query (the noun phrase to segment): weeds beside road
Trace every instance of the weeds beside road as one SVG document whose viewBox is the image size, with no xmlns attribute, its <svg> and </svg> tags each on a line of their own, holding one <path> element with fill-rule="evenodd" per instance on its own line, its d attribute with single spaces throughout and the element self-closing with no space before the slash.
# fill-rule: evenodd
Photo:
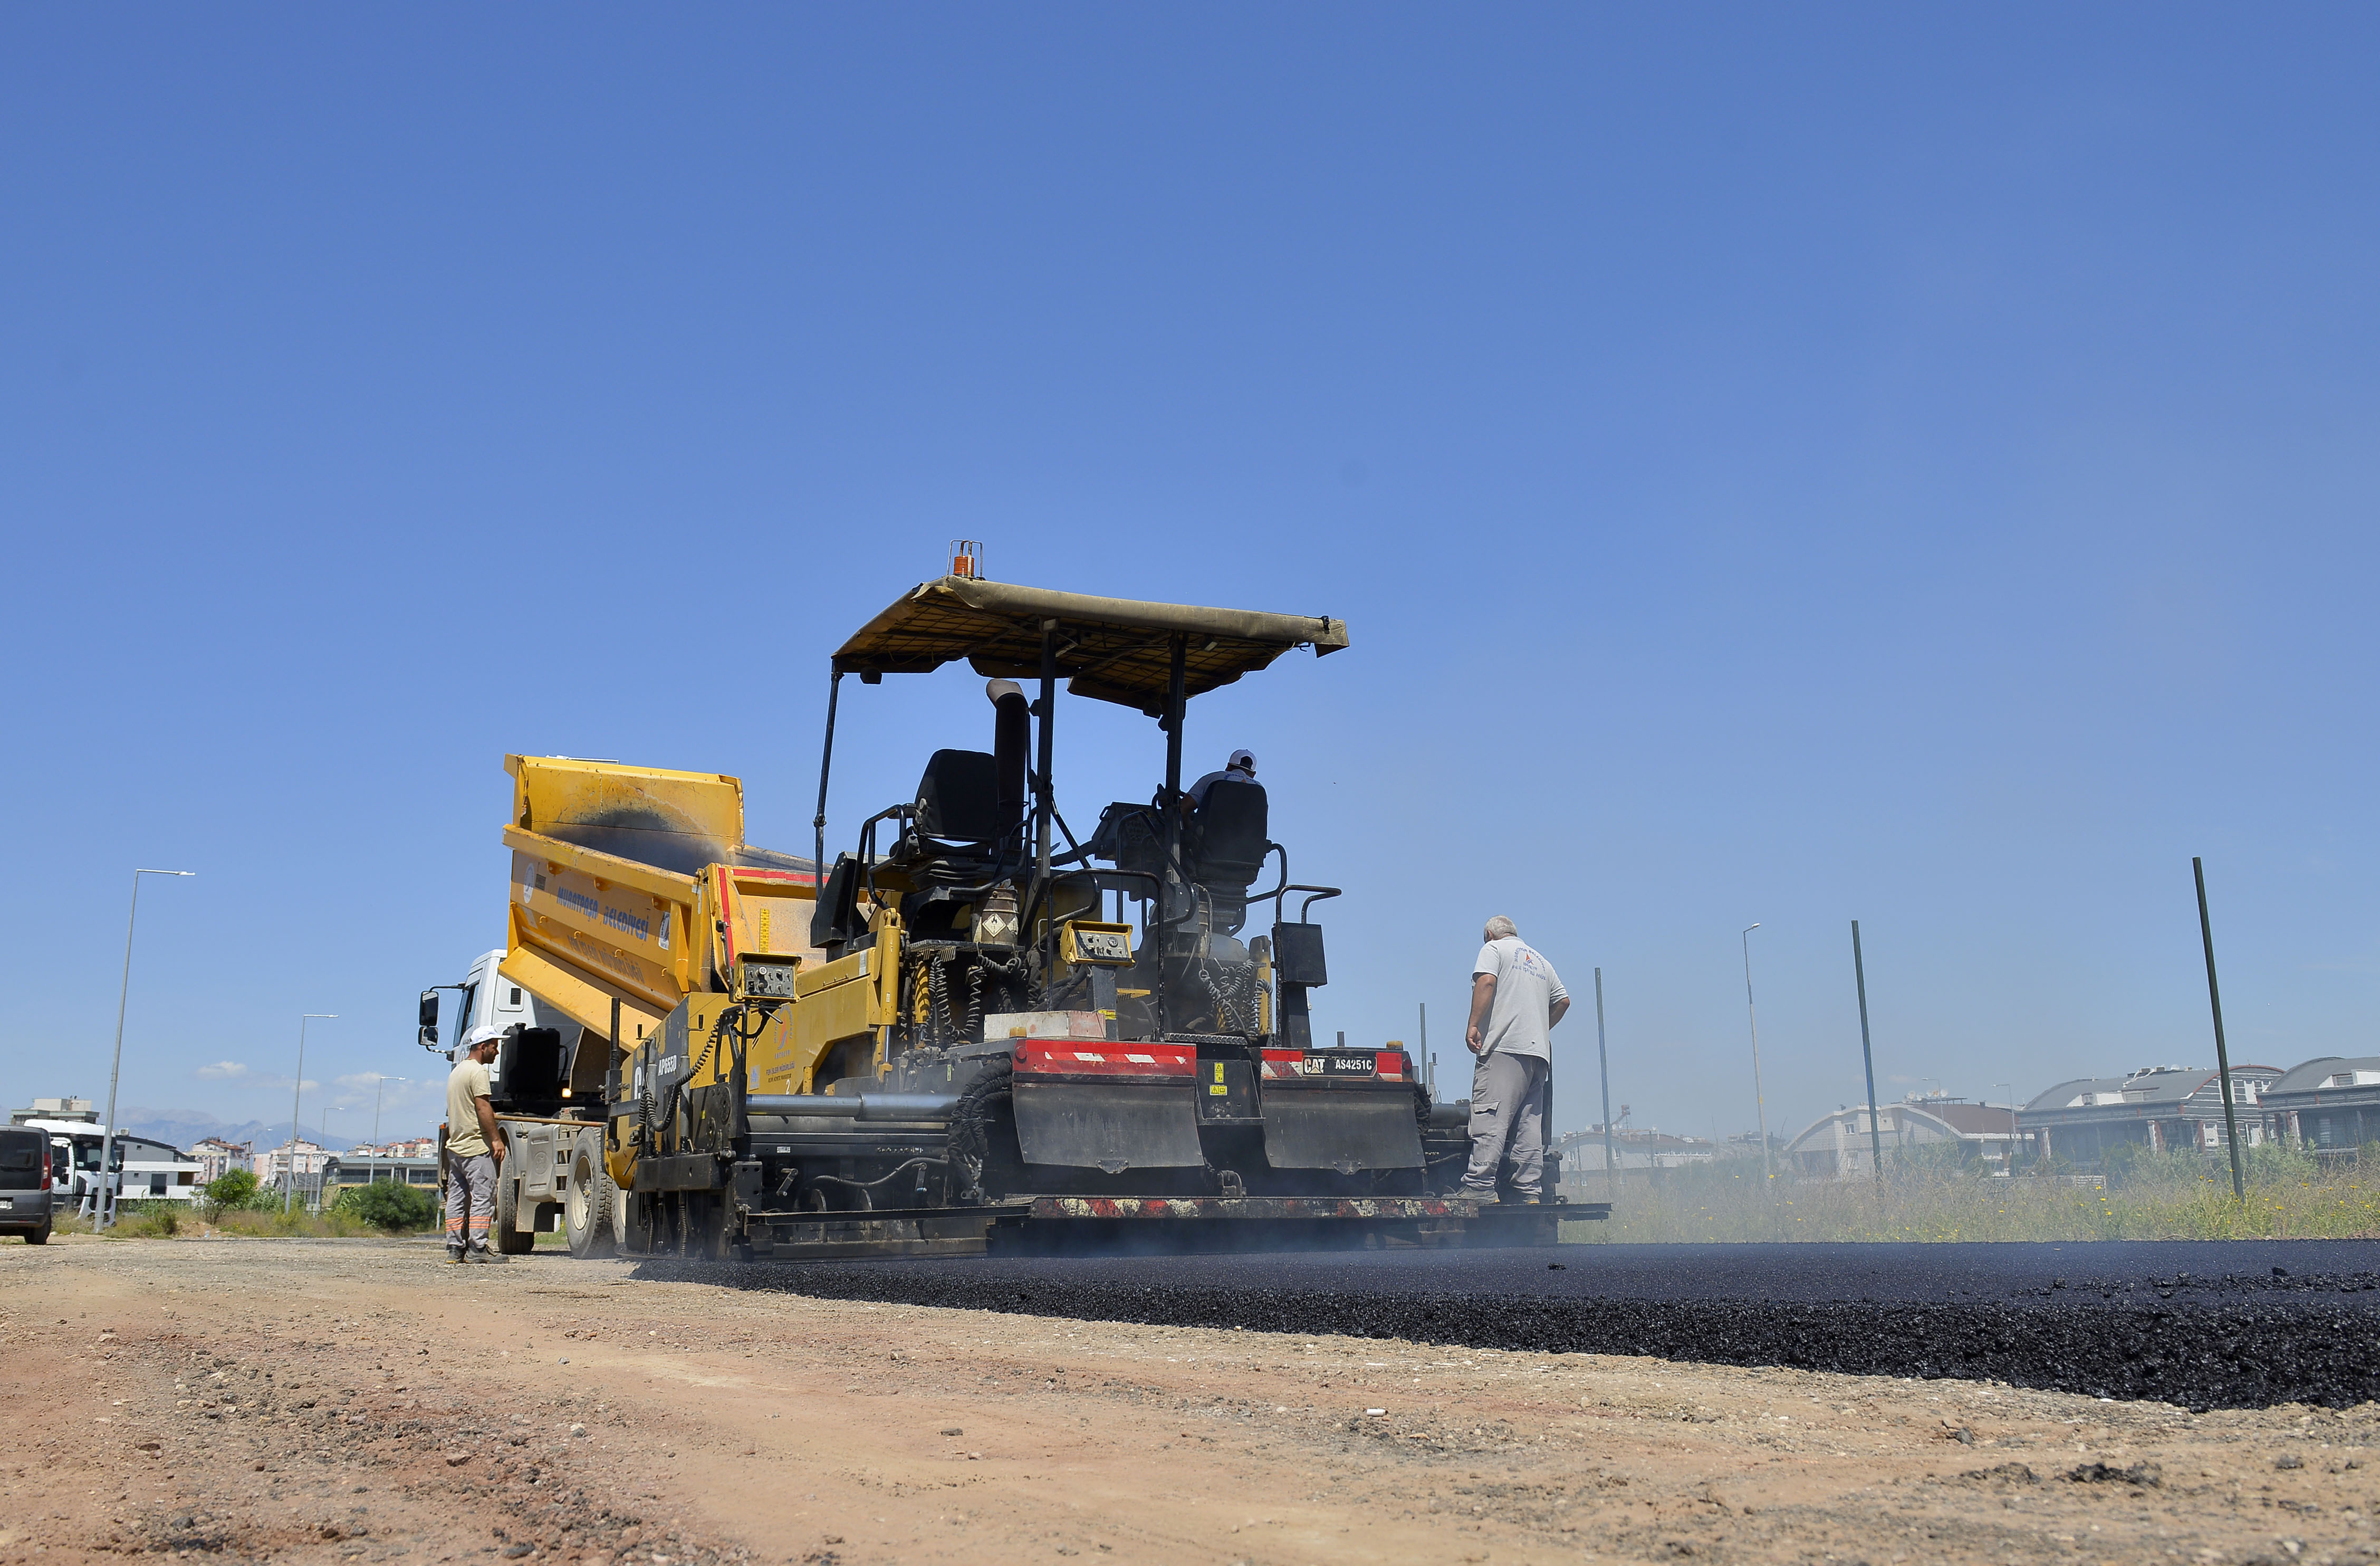
<svg viewBox="0 0 2380 1566">
<path fill-rule="evenodd" d="M 1782 1168 L 1767 1181 L 1756 1159 L 1736 1159 L 1704 1168 L 1623 1175 L 1609 1221 L 1565 1225 L 1565 1238 L 1594 1242 L 1947 1242 L 2366 1238 L 2380 1236 L 2380 1168 L 2326 1171 L 2310 1156 L 2265 1145 L 2251 1150 L 2245 1206 L 2234 1200 L 2227 1168 L 2192 1154 L 2144 1155 L 2129 1161 L 2100 1188 L 2033 1173 L 1997 1178 L 1975 1169 L 1905 1164 L 1876 1179 L 1803 1179 Z M 1604 1200 L 1603 1180 L 1591 1174 L 1572 1187 L 1587 1199 Z"/>
</svg>

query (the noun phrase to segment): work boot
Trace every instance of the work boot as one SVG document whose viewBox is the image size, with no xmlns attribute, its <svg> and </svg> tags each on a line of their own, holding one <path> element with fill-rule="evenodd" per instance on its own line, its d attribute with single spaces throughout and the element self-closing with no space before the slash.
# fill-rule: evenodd
<svg viewBox="0 0 2380 1566">
<path fill-rule="evenodd" d="M 461 1265 L 467 1260 L 467 1252 L 462 1246 L 445 1246 L 445 1261 L 447 1265 Z"/>
<path fill-rule="evenodd" d="M 470 1261 L 479 1264 L 508 1264 L 511 1258 L 490 1248 L 482 1247 L 471 1253 Z"/>
</svg>

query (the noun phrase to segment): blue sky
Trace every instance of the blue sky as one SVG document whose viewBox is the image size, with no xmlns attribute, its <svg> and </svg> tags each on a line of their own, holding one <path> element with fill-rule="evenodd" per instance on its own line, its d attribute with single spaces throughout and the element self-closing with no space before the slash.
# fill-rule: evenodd
<svg viewBox="0 0 2380 1566">
<path fill-rule="evenodd" d="M 409 1038 L 413 996 L 501 939 L 506 751 L 591 754 L 742 776 L 756 842 L 806 850 L 829 649 L 971 535 L 1004 581 L 1344 617 L 1350 651 L 1293 659 L 1192 708 L 1192 762 L 1253 746 L 1300 876 L 1341 885 L 1318 1026 L 1410 1041 L 1420 1002 L 1448 1055 L 1482 917 L 1509 911 L 1581 994 L 1606 970 L 1614 1092 L 1640 1122 L 1704 1134 L 1752 1126 L 1739 930 L 1753 922 L 1771 1127 L 1793 1128 L 1860 1092 L 1847 922 L 1863 921 L 1881 1085 L 2028 1095 L 2065 1076 L 2212 1059 L 2189 858 L 2207 856 L 2236 1057 L 2277 1062 L 2379 1049 L 2374 827 L 2376 31 L 2362 8 L 1317 7 L 10 10 L 0 23 L 0 488 L 10 842 L 0 1092 L 104 1094 L 131 867 L 199 870 L 144 894 L 123 1101 L 246 1120 L 285 1114 L 299 1012 L 322 1011 L 305 1073 L 351 1107 L 361 1073 L 439 1074 Z M 832 812 L 842 830 L 908 790 L 927 751 L 989 736 L 979 683 L 955 672 L 853 692 Z M 1061 805 L 1075 823 L 1155 785 L 1162 744 L 1147 720 L 1076 702 L 1062 713 Z M 1560 1032 L 1560 1122 L 1593 1119 L 1591 1015 Z M 422 1086 L 392 1090 L 389 1132 L 435 1122 Z"/>
</svg>

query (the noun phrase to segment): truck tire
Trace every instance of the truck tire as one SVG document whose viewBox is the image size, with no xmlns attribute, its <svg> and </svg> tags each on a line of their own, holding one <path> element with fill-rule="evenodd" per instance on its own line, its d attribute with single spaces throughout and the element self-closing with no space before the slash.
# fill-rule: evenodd
<svg viewBox="0 0 2380 1566">
<path fill-rule="evenodd" d="M 26 1240 L 29 1244 L 39 1245 L 47 1244 L 52 1233 L 52 1226 L 45 1222 L 41 1228 L 27 1232 Z"/>
<path fill-rule="evenodd" d="M 492 1240 L 495 1249 L 504 1254 L 521 1254 L 528 1253 L 534 1246 L 534 1234 L 522 1232 L 517 1230 L 519 1181 L 504 1174 L 499 1169 Z"/>
<path fill-rule="evenodd" d="M 597 1259 L 613 1254 L 613 1215 L 618 1207 L 618 1193 L 602 1158 L 602 1132 L 592 1126 L 579 1132 L 575 1142 L 569 1169 L 568 1192 L 564 1209 L 564 1224 L 572 1255 L 577 1259 Z"/>
</svg>

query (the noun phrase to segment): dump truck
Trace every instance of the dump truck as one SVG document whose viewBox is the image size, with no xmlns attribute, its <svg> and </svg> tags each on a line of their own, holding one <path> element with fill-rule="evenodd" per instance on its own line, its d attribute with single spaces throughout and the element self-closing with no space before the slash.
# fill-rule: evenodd
<svg viewBox="0 0 2380 1566">
<path fill-rule="evenodd" d="M 1606 1217 L 1607 1204 L 1561 1204 L 1550 1149 L 1545 1202 L 1479 1204 L 1454 1196 L 1468 1156 L 1467 1105 L 1437 1103 L 1403 1044 L 1318 1046 L 1308 996 L 1329 981 L 1323 930 L 1312 911 L 1340 888 L 1294 881 L 1260 784 L 1223 779 L 1191 799 L 1181 776 L 1186 703 L 1303 647 L 1325 656 L 1349 645 L 1339 619 L 1102 598 L 984 580 L 968 553 L 862 626 L 832 656 L 812 856 L 802 859 L 745 844 L 742 783 L 729 776 L 514 754 L 506 945 L 492 976 L 467 980 L 465 1022 L 516 987 L 534 1012 L 505 1026 L 493 1096 L 511 1150 L 501 1175 L 498 1242 L 525 1250 L 538 1228 L 562 1227 L 577 1256 L 623 1252 L 715 1259 L 955 1254 L 1086 1247 L 1301 1247 L 1552 1243 L 1560 1219 Z M 927 676 L 957 662 L 985 679 L 987 745 L 931 748 L 913 793 L 864 815 L 830 860 L 826 838 L 835 725 L 846 677 Z M 1164 740 L 1162 780 L 1147 800 L 1107 802 L 1078 838 L 1055 799 L 1060 682 L 1070 696 L 1124 704 L 1155 719 Z M 424 1042 L 435 1045 L 435 991 L 423 995 Z"/>
</svg>

